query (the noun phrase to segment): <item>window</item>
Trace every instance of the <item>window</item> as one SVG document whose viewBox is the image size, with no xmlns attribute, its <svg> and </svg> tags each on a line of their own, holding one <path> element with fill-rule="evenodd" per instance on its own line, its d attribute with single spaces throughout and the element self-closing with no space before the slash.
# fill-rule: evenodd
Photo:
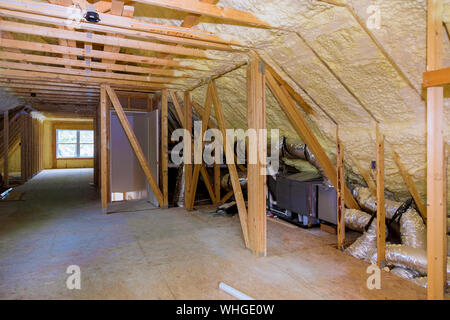
<svg viewBox="0 0 450 320">
<path fill-rule="evenodd" d="M 68 130 L 56 129 L 56 141 L 57 145 L 56 156 L 57 159 L 72 158 L 93 158 L 94 150 L 94 137 L 93 130 Z"/>
</svg>

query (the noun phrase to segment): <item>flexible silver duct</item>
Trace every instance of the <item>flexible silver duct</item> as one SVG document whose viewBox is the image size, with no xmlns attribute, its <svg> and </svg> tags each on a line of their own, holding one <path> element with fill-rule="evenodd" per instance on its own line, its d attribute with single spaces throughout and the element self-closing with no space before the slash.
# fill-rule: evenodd
<svg viewBox="0 0 450 320">
<path fill-rule="evenodd" d="M 415 278 L 420 277 L 420 273 L 414 270 L 404 268 L 400 267 L 394 267 L 390 272 L 402 278 L 410 280 Z"/>
<path fill-rule="evenodd" d="M 228 173 L 224 175 L 221 180 L 221 188 L 228 191 L 233 190 L 232 187 L 232 185 L 229 173 Z M 238 178 L 242 189 L 247 189 L 248 178 L 247 177 L 247 173 L 242 171 L 239 171 L 238 174 Z"/>
<path fill-rule="evenodd" d="M 358 202 L 360 204 L 361 208 L 371 213 L 375 213 L 377 210 L 377 201 L 376 196 L 373 195 L 368 188 L 360 186 L 356 186 L 352 191 L 353 195 Z M 391 219 L 397 210 L 402 204 L 401 202 L 394 201 L 386 198 L 385 202 L 386 218 Z"/>
<path fill-rule="evenodd" d="M 376 229 L 376 219 L 374 219 L 371 225 L 368 230 L 351 245 L 345 250 L 345 252 L 357 258 L 362 260 L 369 261 L 371 254 L 374 250 L 376 251 L 377 238 Z"/>
<path fill-rule="evenodd" d="M 345 216 L 344 218 L 346 227 L 355 231 L 361 232 L 365 232 L 365 227 L 369 222 L 371 218 L 372 217 L 368 214 L 362 211 L 355 209 L 350 209 L 346 208 L 345 211 Z"/>
<path fill-rule="evenodd" d="M 426 227 L 421 217 L 417 211 L 410 207 L 407 211 L 402 214 L 400 221 L 400 225 L 401 241 L 403 245 L 409 246 L 415 248 L 420 248 L 426 250 L 427 246 L 427 232 Z"/>
</svg>

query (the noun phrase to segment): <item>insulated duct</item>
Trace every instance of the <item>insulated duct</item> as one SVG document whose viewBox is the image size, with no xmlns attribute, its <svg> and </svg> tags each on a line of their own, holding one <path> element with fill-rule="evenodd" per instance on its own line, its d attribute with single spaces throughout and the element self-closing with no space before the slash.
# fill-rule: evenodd
<svg viewBox="0 0 450 320">
<path fill-rule="evenodd" d="M 221 188 L 225 190 L 229 191 L 233 190 L 231 181 L 229 173 L 228 173 L 224 175 L 221 180 Z M 239 171 L 238 174 L 239 182 L 241 186 L 242 189 L 247 189 L 247 186 L 248 180 L 246 172 Z"/>
<path fill-rule="evenodd" d="M 345 252 L 357 258 L 362 260 L 369 261 L 371 254 L 376 249 L 377 241 L 376 224 L 376 219 L 374 219 L 368 230 L 364 232 L 362 236 L 361 236 L 351 245 L 345 250 Z"/>
<path fill-rule="evenodd" d="M 409 246 L 415 248 L 427 249 L 427 233 L 426 226 L 418 212 L 412 208 L 409 208 L 401 217 L 400 221 L 400 225 L 401 241 L 403 245 Z"/>
<path fill-rule="evenodd" d="M 376 196 L 372 194 L 368 188 L 360 186 L 356 186 L 352 192 L 354 197 L 360 205 L 362 209 L 374 214 L 377 210 L 377 203 Z M 402 202 L 397 202 L 386 198 L 385 203 L 386 218 L 391 219 L 397 210 L 402 204 Z"/>
<path fill-rule="evenodd" d="M 410 280 L 415 278 L 420 277 L 420 273 L 414 270 L 404 268 L 400 267 L 395 267 L 391 270 L 390 271 L 391 273 L 403 278 L 406 279 Z"/>
</svg>

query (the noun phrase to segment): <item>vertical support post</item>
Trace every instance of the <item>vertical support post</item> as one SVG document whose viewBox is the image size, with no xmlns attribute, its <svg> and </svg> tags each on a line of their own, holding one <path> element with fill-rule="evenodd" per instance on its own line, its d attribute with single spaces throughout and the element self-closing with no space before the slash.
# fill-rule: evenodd
<svg viewBox="0 0 450 320">
<path fill-rule="evenodd" d="M 108 188 L 107 184 L 108 180 L 107 173 L 108 175 L 107 149 L 107 125 L 106 120 L 109 110 L 107 110 L 107 95 L 105 86 L 101 84 L 100 109 L 100 155 L 101 159 L 100 164 L 101 195 L 102 212 L 107 214 L 108 192 Z"/>
<path fill-rule="evenodd" d="M 4 185 L 6 188 L 9 184 L 9 170 L 8 166 L 9 148 L 9 114 L 8 110 L 4 112 L 4 116 L 3 137 L 3 144 L 4 148 L 3 152 L 4 160 L 4 166 L 3 170 L 4 176 L 3 174 Z"/>
<path fill-rule="evenodd" d="M 266 182 L 266 153 L 267 143 L 265 125 L 265 115 L 266 111 L 265 98 L 265 66 L 263 62 L 257 58 L 253 58 L 247 70 L 247 123 L 249 135 L 248 156 L 248 167 L 247 171 L 248 179 L 248 228 L 249 248 L 256 256 L 266 256 L 267 252 L 266 243 Z"/>
<path fill-rule="evenodd" d="M 427 89 L 427 236 L 428 280 L 427 291 L 429 300 L 440 300 L 444 299 L 444 290 L 446 278 L 446 254 L 447 250 L 446 231 L 446 182 L 445 161 L 444 138 L 443 87 L 433 87 Z M 427 39 L 427 71 L 432 71 L 442 68 L 443 60 L 443 0 L 428 0 Z"/>
<path fill-rule="evenodd" d="M 161 148 L 162 184 L 163 200 L 162 207 L 168 207 L 168 96 L 167 89 L 162 89 L 161 106 Z"/>
<path fill-rule="evenodd" d="M 344 152 L 342 143 L 339 137 L 338 127 L 336 128 L 337 166 L 337 238 L 338 248 L 343 251 L 345 243 L 345 197 L 344 199 L 345 189 Z"/>
<path fill-rule="evenodd" d="M 385 208 L 384 185 L 384 136 L 380 130 L 378 122 L 376 125 L 376 142 L 377 146 L 376 165 L 377 174 L 376 178 L 377 184 L 377 263 L 379 267 L 385 267 L 385 242 L 386 238 L 385 223 Z"/>
<path fill-rule="evenodd" d="M 21 131 L 21 147 L 20 145 L 21 151 L 21 179 L 24 183 L 26 180 L 25 162 L 26 148 L 26 142 L 25 123 L 25 114 L 22 110 L 20 115 Z"/>
<path fill-rule="evenodd" d="M 213 166 L 214 170 L 214 191 L 215 195 L 216 203 L 220 203 L 221 191 L 220 181 L 221 177 L 220 164 L 219 164 L 215 162 Z"/>
<path fill-rule="evenodd" d="M 185 208 L 189 208 L 190 204 L 191 191 L 192 179 L 192 120 L 192 109 L 190 97 L 190 94 L 187 90 L 184 94 L 184 126 L 186 136 L 183 137 L 184 145 L 184 150 L 183 148 L 184 156 L 184 162 L 185 188 L 184 192 L 185 192 L 184 200 Z"/>
</svg>

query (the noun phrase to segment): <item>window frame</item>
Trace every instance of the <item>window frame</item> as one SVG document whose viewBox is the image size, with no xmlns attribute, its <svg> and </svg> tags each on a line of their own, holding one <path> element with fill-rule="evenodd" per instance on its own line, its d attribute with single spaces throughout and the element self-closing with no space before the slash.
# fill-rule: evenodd
<svg viewBox="0 0 450 320">
<path fill-rule="evenodd" d="M 55 152 L 55 156 L 56 160 L 75 160 L 90 159 L 94 159 L 95 155 L 95 151 L 93 153 L 92 157 L 81 157 L 80 154 L 81 145 L 84 144 L 92 144 L 93 148 L 95 149 L 95 133 L 93 129 L 81 129 L 61 128 L 55 128 L 56 147 Z M 58 148 L 59 144 L 77 145 L 76 146 L 76 156 L 74 157 L 58 157 Z M 58 131 L 76 131 L 77 141 L 73 143 L 62 143 L 58 142 Z M 82 143 L 80 140 L 80 131 L 91 131 L 93 135 L 93 142 L 91 143 Z"/>
</svg>

